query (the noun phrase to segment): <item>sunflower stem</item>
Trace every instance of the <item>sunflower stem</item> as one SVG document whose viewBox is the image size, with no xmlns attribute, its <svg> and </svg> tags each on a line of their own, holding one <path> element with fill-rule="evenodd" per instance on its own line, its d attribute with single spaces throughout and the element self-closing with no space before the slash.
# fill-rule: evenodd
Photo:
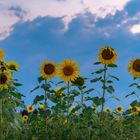
<svg viewBox="0 0 140 140">
<path fill-rule="evenodd" d="M 47 92 L 45 88 L 45 93 L 44 100 L 45 98 L 44 107 L 46 110 L 47 106 Z M 47 80 L 45 80 L 45 87 L 47 84 Z"/>
<path fill-rule="evenodd" d="M 67 97 L 67 117 L 69 114 L 69 102 L 70 90 L 70 82 L 68 80 L 67 89 L 67 94 L 68 92 Z"/>
<path fill-rule="evenodd" d="M 104 67 L 105 71 L 104 69 L 103 80 L 103 93 L 102 98 L 103 98 L 102 103 L 101 112 L 103 116 L 104 107 L 104 103 L 106 90 L 106 75 L 107 69 L 107 65 L 105 63 Z"/>
</svg>

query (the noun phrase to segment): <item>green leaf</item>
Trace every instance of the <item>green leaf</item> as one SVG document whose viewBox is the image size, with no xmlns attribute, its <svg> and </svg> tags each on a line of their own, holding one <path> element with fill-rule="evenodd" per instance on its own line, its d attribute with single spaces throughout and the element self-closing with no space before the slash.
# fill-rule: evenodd
<svg viewBox="0 0 140 140">
<path fill-rule="evenodd" d="M 135 100 L 129 105 L 134 106 L 138 106 L 138 104 L 139 104 L 137 100 Z"/>
<path fill-rule="evenodd" d="M 36 86 L 35 88 L 30 91 L 30 93 L 34 92 L 35 90 L 39 89 L 40 86 Z"/>
<path fill-rule="evenodd" d="M 95 72 L 96 74 L 100 74 L 106 70 L 108 69 L 101 69 Z"/>
<path fill-rule="evenodd" d="M 130 87 L 135 86 L 139 86 L 138 85 L 137 83 L 133 83 L 128 86 Z"/>
<path fill-rule="evenodd" d="M 117 65 L 115 64 L 109 64 L 106 66 L 113 68 L 117 67 Z"/>
<path fill-rule="evenodd" d="M 100 78 L 95 78 L 90 81 L 92 83 L 96 82 L 102 79 L 102 77 L 98 77 Z"/>
<path fill-rule="evenodd" d="M 116 99 L 117 101 L 121 101 L 119 98 L 113 95 L 112 98 Z"/>
<path fill-rule="evenodd" d="M 112 80 L 108 80 L 107 83 L 113 83 L 113 81 Z"/>
<path fill-rule="evenodd" d="M 119 78 L 115 76 L 111 75 L 108 76 L 110 77 L 118 81 L 119 81 Z"/>
<path fill-rule="evenodd" d="M 93 63 L 93 65 L 98 65 L 102 63 L 100 62 L 97 62 Z"/>
<path fill-rule="evenodd" d="M 18 83 L 14 83 L 15 86 L 22 86 L 22 84 Z"/>
<path fill-rule="evenodd" d="M 113 86 L 111 85 L 107 87 L 106 86 L 106 90 L 110 93 L 111 93 L 111 94 L 115 92 L 115 90 Z"/>
<path fill-rule="evenodd" d="M 37 79 L 40 84 L 43 80 L 46 80 L 42 77 L 43 76 L 37 78 Z"/>
<path fill-rule="evenodd" d="M 33 103 L 34 104 L 36 104 L 40 101 L 44 100 L 44 95 L 39 95 L 41 96 L 37 95 L 34 100 Z"/>
<path fill-rule="evenodd" d="M 126 98 L 132 95 L 136 94 L 134 90 L 132 93 L 131 91 L 131 93 L 126 95 L 125 98 Z"/>
<path fill-rule="evenodd" d="M 88 94 L 94 90 L 96 89 L 92 88 L 88 90 L 84 92 L 84 93 Z"/>
</svg>

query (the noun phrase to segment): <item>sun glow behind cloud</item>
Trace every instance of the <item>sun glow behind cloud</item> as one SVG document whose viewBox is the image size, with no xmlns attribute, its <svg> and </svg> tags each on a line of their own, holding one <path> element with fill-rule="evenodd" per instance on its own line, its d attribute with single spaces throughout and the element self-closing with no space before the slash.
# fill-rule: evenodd
<svg viewBox="0 0 140 140">
<path fill-rule="evenodd" d="M 28 21 L 31 21 L 40 16 L 41 17 L 49 16 L 52 17 L 61 17 L 64 23 L 64 29 L 67 30 L 69 26 L 69 23 L 80 14 L 90 13 L 91 14 L 95 17 L 95 22 L 100 18 L 104 18 L 108 15 L 114 15 L 118 11 L 122 11 L 126 5 L 130 0 L 111 0 L 113 1 L 107 0 L 106 1 L 100 0 L 65 0 L 61 1 L 55 0 L 29 0 L 31 1 L 25 0 L 3 0 L 5 1 L 0 1 L 0 10 L 1 8 L 0 17 L 0 40 L 2 40 L 9 36 L 14 27 L 15 24 Z"/>
</svg>

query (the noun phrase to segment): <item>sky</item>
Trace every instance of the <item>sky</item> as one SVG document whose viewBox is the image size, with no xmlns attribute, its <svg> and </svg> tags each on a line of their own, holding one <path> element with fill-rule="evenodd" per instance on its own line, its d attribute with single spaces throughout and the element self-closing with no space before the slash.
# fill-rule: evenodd
<svg viewBox="0 0 140 140">
<path fill-rule="evenodd" d="M 107 1 L 99 0 L 29 0 L 0 0 L 0 49 L 5 50 L 5 59 L 7 62 L 12 60 L 17 62 L 20 66 L 19 72 L 14 76 L 19 79 L 23 86 L 18 89 L 26 96 L 25 100 L 26 104 L 31 104 L 33 99 L 38 93 L 29 94 L 30 90 L 38 84 L 36 78 L 40 76 L 40 66 L 43 61 L 47 60 L 54 61 L 58 63 L 62 61 L 66 58 L 75 60 L 81 68 L 80 74 L 85 77 L 91 78 L 92 76 L 90 73 L 96 69 L 92 64 L 93 62 L 97 61 L 98 52 L 102 46 L 107 45 L 112 47 L 118 52 L 118 59 L 116 63 L 118 65 L 118 69 L 111 70 L 111 72 L 120 78 L 120 82 L 115 82 L 116 92 L 115 90 L 115 95 L 121 99 L 121 102 L 111 100 L 105 105 L 114 107 L 120 104 L 126 107 L 129 106 L 130 102 L 136 98 L 133 96 L 125 99 L 125 95 L 133 91 L 127 86 L 133 82 L 133 78 L 127 71 L 128 64 L 131 58 L 140 58 L 140 8 L 139 10 L 140 0 L 105 0 Z M 93 84 L 91 85 L 88 84 L 89 87 L 99 87 Z M 96 97 L 96 93 L 94 93 Z"/>
</svg>

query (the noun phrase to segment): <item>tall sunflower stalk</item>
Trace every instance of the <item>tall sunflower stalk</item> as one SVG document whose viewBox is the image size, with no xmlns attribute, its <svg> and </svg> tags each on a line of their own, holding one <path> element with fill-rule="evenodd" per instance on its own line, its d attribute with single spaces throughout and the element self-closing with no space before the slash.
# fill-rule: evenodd
<svg viewBox="0 0 140 140">
<path fill-rule="evenodd" d="M 69 102 L 70 98 L 70 85 L 71 81 L 75 80 L 77 77 L 78 77 L 80 68 L 77 66 L 76 62 L 68 59 L 65 59 L 61 64 L 60 62 L 60 66 L 58 71 L 59 77 L 59 78 L 64 80 L 64 82 L 67 82 L 67 117 L 69 114 L 70 100 Z"/>
<path fill-rule="evenodd" d="M 102 93 L 102 97 L 105 101 L 106 88 L 106 79 L 107 69 L 107 65 L 105 63 L 104 67 L 103 80 L 103 88 L 102 86 L 103 90 Z M 101 111 L 103 114 L 104 108 L 104 101 L 102 101 L 101 107 Z"/>
<path fill-rule="evenodd" d="M 140 58 L 136 58 L 134 59 L 135 58 L 131 59 L 128 65 L 128 72 L 132 75 L 134 80 L 136 81 L 134 82 L 128 86 L 131 87 L 136 87 L 138 91 L 139 89 L 140 91 Z M 140 103 L 140 97 L 137 93 L 136 91 L 133 91 L 125 96 L 126 98 L 130 96 L 135 95 L 139 101 Z M 134 106 L 139 106 L 137 101 L 136 100 L 132 102 L 131 105 Z"/>
</svg>

